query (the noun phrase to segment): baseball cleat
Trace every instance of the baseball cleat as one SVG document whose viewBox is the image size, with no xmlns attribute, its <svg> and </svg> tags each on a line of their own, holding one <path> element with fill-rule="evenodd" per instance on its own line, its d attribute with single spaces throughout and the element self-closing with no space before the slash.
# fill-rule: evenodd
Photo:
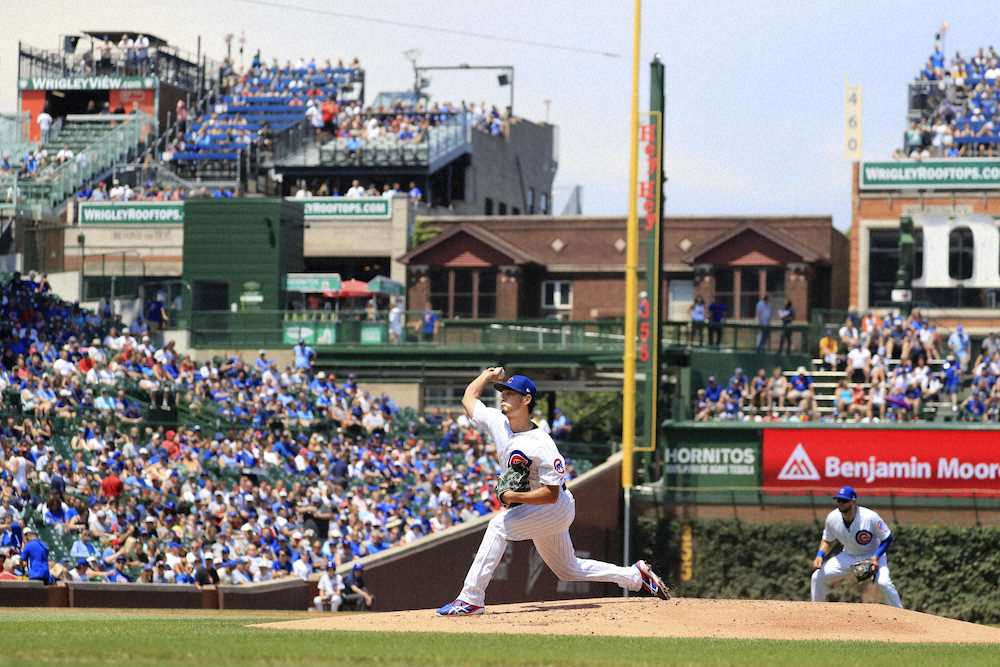
<svg viewBox="0 0 1000 667">
<path fill-rule="evenodd" d="M 636 562 L 636 566 L 641 576 L 643 588 L 652 595 L 664 600 L 670 600 L 670 595 L 669 590 L 662 580 L 649 566 L 645 561 L 641 560 Z"/>
<path fill-rule="evenodd" d="M 457 599 L 437 609 L 436 614 L 439 616 L 461 616 L 480 615 L 485 613 L 485 607 L 473 605 L 458 599 Z"/>
</svg>

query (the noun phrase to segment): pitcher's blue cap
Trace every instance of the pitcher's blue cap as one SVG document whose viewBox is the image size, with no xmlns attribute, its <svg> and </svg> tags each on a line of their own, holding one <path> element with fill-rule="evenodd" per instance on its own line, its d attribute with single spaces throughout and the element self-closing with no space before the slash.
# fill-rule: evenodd
<svg viewBox="0 0 1000 667">
<path fill-rule="evenodd" d="M 838 491 L 833 497 L 834 499 L 847 500 L 856 500 L 857 496 L 855 489 L 851 486 L 842 486 Z"/>
<path fill-rule="evenodd" d="M 494 383 L 494 389 L 498 391 L 502 391 L 506 389 L 514 391 L 523 395 L 536 396 L 537 392 L 536 386 L 532 380 L 526 376 L 522 375 L 512 375 L 506 382 L 500 383 Z"/>
</svg>

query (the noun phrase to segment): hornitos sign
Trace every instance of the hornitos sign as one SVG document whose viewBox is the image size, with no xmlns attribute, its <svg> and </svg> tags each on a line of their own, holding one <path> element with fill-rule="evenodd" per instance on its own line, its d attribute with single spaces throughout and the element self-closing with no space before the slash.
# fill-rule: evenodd
<svg viewBox="0 0 1000 667">
<path fill-rule="evenodd" d="M 859 185 L 860 189 L 880 190 L 907 189 L 1000 189 L 1000 160 L 982 159 L 948 159 L 944 160 L 913 161 L 861 162 Z"/>
<path fill-rule="evenodd" d="M 724 446 L 700 446 L 668 446 L 665 453 L 664 472 L 673 475 L 724 476 L 746 476 L 756 479 L 758 458 L 756 449 L 752 447 Z"/>
<path fill-rule="evenodd" d="M 98 202 L 84 202 L 79 205 L 78 222 L 84 224 L 184 224 L 184 202 L 116 202 L 112 203 Z"/>
<path fill-rule="evenodd" d="M 304 217 L 306 221 L 335 220 L 387 219 L 391 218 L 391 199 L 379 197 L 372 198 L 324 197 L 301 200 L 303 204 Z"/>
<path fill-rule="evenodd" d="M 157 79 L 153 77 L 97 76 L 69 76 L 67 77 L 32 77 L 19 79 L 19 89 L 24 90 L 97 90 L 150 89 L 157 87 Z"/>
</svg>

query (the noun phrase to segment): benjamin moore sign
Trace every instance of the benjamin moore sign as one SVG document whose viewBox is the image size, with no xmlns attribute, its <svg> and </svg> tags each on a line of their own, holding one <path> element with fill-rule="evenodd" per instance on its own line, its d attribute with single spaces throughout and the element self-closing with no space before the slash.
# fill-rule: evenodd
<svg viewBox="0 0 1000 667">
<path fill-rule="evenodd" d="M 135 89 L 152 89 L 157 87 L 157 79 L 153 77 L 92 76 L 72 76 L 68 77 L 35 77 L 19 79 L 19 89 L 26 90 L 110 90 Z"/>
<path fill-rule="evenodd" d="M 79 205 L 78 219 L 80 224 L 184 224 L 184 202 L 126 202 L 104 203 L 86 202 Z"/>
<path fill-rule="evenodd" d="M 859 185 L 860 189 L 1000 189 L 1000 160 L 978 159 L 952 159 L 946 160 L 874 162 L 861 162 Z"/>
<path fill-rule="evenodd" d="M 391 200 L 386 198 L 362 198 L 331 197 L 327 198 L 312 198 L 303 201 L 305 221 L 332 220 L 377 219 L 391 219 Z"/>
</svg>

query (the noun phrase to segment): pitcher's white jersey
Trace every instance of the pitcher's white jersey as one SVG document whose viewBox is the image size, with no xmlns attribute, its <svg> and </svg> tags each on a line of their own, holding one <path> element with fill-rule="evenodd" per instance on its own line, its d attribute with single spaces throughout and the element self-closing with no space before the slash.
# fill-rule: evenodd
<svg viewBox="0 0 1000 667">
<path fill-rule="evenodd" d="M 563 486 L 565 479 L 565 467 L 564 460 L 551 437 L 540 428 L 534 428 L 524 432 L 514 433 L 506 416 L 498 409 L 486 407 L 481 401 L 477 401 L 473 416 L 473 421 L 487 428 L 496 447 L 501 473 L 514 463 L 530 461 L 529 481 L 531 490 L 544 486 Z"/>
<path fill-rule="evenodd" d="M 836 541 L 842 543 L 844 552 L 856 556 L 872 556 L 880 543 L 890 536 L 891 532 L 887 525 L 875 511 L 861 506 L 856 506 L 854 518 L 849 525 L 845 525 L 841 512 L 836 509 L 830 512 L 826 519 L 822 539 L 828 542 Z"/>
</svg>

